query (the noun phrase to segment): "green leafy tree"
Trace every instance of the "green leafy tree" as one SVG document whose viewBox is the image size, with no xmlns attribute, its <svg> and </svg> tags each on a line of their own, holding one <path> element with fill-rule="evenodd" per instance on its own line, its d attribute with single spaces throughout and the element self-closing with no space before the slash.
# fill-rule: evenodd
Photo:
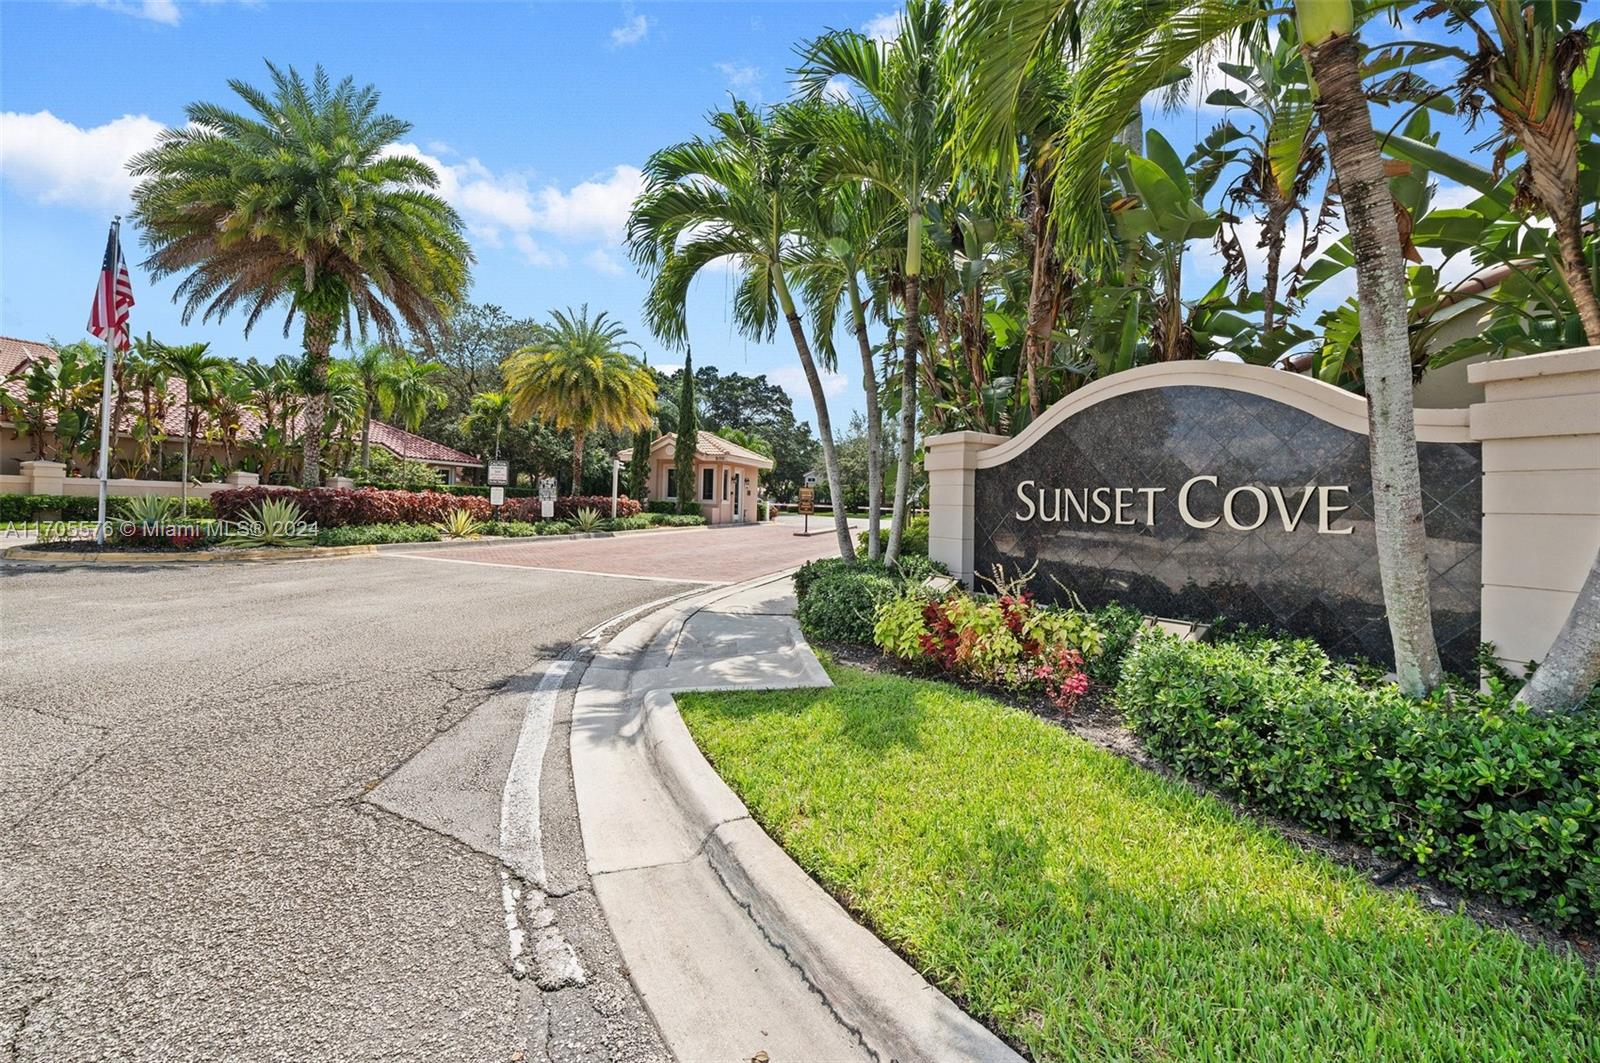
<svg viewBox="0 0 1600 1063">
<path fill-rule="evenodd" d="M 192 440 L 200 435 L 202 417 L 215 401 L 218 392 L 224 385 L 224 377 L 232 371 L 232 363 L 209 352 L 209 343 L 199 342 L 180 345 L 159 345 L 158 356 L 165 366 L 167 378 L 181 382 L 184 387 L 184 430 L 182 444 L 180 503 L 180 516 L 187 518 L 190 456 Z"/>
<path fill-rule="evenodd" d="M 730 261 L 739 271 L 733 309 L 735 325 L 748 337 L 764 341 L 773 335 L 780 317 L 786 323 L 812 397 L 826 467 L 833 483 L 838 476 L 830 417 L 819 371 L 789 284 L 786 257 L 806 184 L 807 146 L 786 134 L 745 102 L 735 101 L 731 110 L 716 112 L 709 118 L 716 134 L 712 139 L 698 138 L 657 151 L 646 164 L 646 187 L 634 202 L 627 228 L 631 254 L 651 279 L 644 313 L 655 335 L 676 346 L 687 342 L 687 290 L 700 271 L 715 262 Z M 841 557 L 856 555 L 844 514 L 837 513 L 834 525 Z"/>
<path fill-rule="evenodd" d="M 686 503 L 694 499 L 694 463 L 698 443 L 699 423 L 694 390 L 694 372 L 692 366 L 692 349 L 686 352 L 684 369 L 681 375 L 681 388 L 677 403 L 678 415 L 674 454 L 676 489 L 676 511 L 681 514 L 685 511 Z"/>
<path fill-rule="evenodd" d="M 656 437 L 656 429 L 652 426 L 638 429 L 634 435 L 628 471 L 628 490 L 630 497 L 642 502 L 647 498 L 649 491 L 649 479 L 651 466 L 650 449 Z"/>
<path fill-rule="evenodd" d="M 647 368 L 622 350 L 626 330 L 603 311 L 591 318 L 586 304 L 578 313 L 555 311 L 535 342 L 511 355 L 505 363 L 506 390 L 512 399 L 512 416 L 519 421 L 537 416 L 572 436 L 571 481 L 574 494 L 582 491 L 585 437 L 598 429 L 629 431 L 650 423 L 655 411 L 656 380 Z"/>
<path fill-rule="evenodd" d="M 504 391 L 486 391 L 473 396 L 467 413 L 461 420 L 462 430 L 469 436 L 480 437 L 486 434 L 492 438 L 492 454 L 495 459 L 499 459 L 502 439 L 505 429 L 512 423 L 512 397 Z"/>
<path fill-rule="evenodd" d="M 429 411 L 443 409 L 449 402 L 449 394 L 437 381 L 446 371 L 443 365 L 433 362 L 422 362 L 407 353 L 393 358 L 378 384 L 381 409 L 385 417 L 395 416 L 408 431 L 417 432 Z"/>
<path fill-rule="evenodd" d="M 155 147 L 134 157 L 128 168 L 141 181 L 134 194 L 134 217 L 152 254 L 146 264 L 155 278 L 184 274 L 174 296 L 184 303 L 183 320 L 220 318 L 236 307 L 244 311 L 246 334 L 272 306 L 286 306 L 285 335 L 297 317 L 302 321 L 306 371 L 302 483 L 314 487 L 319 482 L 330 348 L 342 327 L 346 341 L 373 328 L 384 342 L 399 344 L 402 325 L 422 335 L 463 300 L 472 256 L 456 212 L 434 193 L 438 175 L 420 159 L 384 151 L 410 130 L 409 123 L 378 111 L 379 93 L 348 78 L 334 85 L 319 66 L 309 83 L 294 70 L 268 65 L 273 87 L 270 95 L 236 79 L 229 86 L 247 105 L 247 113 L 204 102 L 187 107 L 188 123 L 166 130 Z"/>
</svg>

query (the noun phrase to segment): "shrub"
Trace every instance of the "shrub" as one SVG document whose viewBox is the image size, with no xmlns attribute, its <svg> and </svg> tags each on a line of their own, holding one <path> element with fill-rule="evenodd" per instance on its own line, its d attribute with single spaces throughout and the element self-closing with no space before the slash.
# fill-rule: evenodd
<svg viewBox="0 0 1600 1063">
<path fill-rule="evenodd" d="M 532 537 L 540 534 L 539 525 L 533 522 L 519 521 L 487 521 L 482 524 L 480 530 L 483 535 L 507 537 Z"/>
<path fill-rule="evenodd" d="M 702 526 L 707 523 L 704 517 L 692 514 L 651 513 L 644 517 L 652 526 L 675 527 L 683 527 Z"/>
<path fill-rule="evenodd" d="M 896 597 L 903 587 L 903 582 L 879 567 L 845 563 L 812 577 L 808 582 L 808 593 L 800 599 L 796 616 L 807 638 L 829 641 L 871 644 L 874 614 L 879 605 Z"/>
<path fill-rule="evenodd" d="M 315 534 L 305 522 L 301 508 L 296 502 L 282 498 L 263 498 L 240 523 L 240 529 L 227 536 L 230 544 L 243 547 L 282 547 L 307 545 L 314 540 Z"/>
<path fill-rule="evenodd" d="M 458 508 L 452 511 L 445 519 L 434 524 L 434 528 L 445 538 L 471 538 L 480 533 L 481 522 L 465 509 Z"/>
<path fill-rule="evenodd" d="M 1390 684 L 1372 684 L 1356 670 L 1335 664 L 1306 640 L 1202 644 L 1153 633 L 1139 639 L 1125 661 L 1116 701 L 1153 756 L 1175 769 L 1221 788 L 1264 810 L 1288 816 L 1330 835 L 1350 837 L 1450 884 L 1531 909 L 1536 916 L 1556 926 L 1597 923 L 1600 913 L 1600 713 L 1592 707 L 1568 716 L 1539 717 L 1512 703 L 1509 689 L 1492 681 L 1487 693 L 1458 688 L 1415 703 Z"/>
<path fill-rule="evenodd" d="M 373 524 L 325 529 L 319 532 L 316 543 L 321 546 L 344 546 L 398 543 L 431 542 L 440 540 L 440 533 L 431 526 L 415 524 Z"/>
<path fill-rule="evenodd" d="M 679 514 L 676 501 L 652 499 L 648 504 L 649 512 L 667 515 L 694 516 L 701 516 L 701 508 L 698 502 L 685 501 L 681 515 Z"/>
<path fill-rule="evenodd" d="M 1069 711 L 1089 686 L 1084 662 L 1101 655 L 1103 639 L 1092 617 L 1085 612 L 1039 605 L 1030 593 L 1007 593 L 995 598 L 958 593 L 933 598 L 915 587 L 893 603 L 886 603 L 875 616 L 874 642 L 887 653 L 1016 693 L 1043 693 L 1063 711 Z"/>
<path fill-rule="evenodd" d="M 1091 680 L 1109 689 L 1114 687 L 1120 677 L 1124 659 L 1143 627 L 1145 617 L 1139 611 L 1117 603 L 1113 603 L 1092 611 L 1095 624 L 1102 634 L 1102 649 L 1100 654 L 1089 660 L 1088 670 Z"/>
<path fill-rule="evenodd" d="M 571 521 L 579 532 L 592 533 L 599 530 L 602 524 L 602 519 L 598 510 L 590 507 L 586 507 L 578 510 Z"/>
<path fill-rule="evenodd" d="M 829 557 L 807 562 L 799 567 L 793 576 L 797 601 L 803 601 L 816 581 L 825 575 L 854 568 L 861 568 L 881 573 L 901 583 L 919 583 L 931 575 L 948 575 L 948 570 L 943 564 L 932 561 L 925 557 L 902 557 L 892 566 L 876 566 L 871 562 L 862 560 L 848 561 L 839 557 Z"/>
<path fill-rule="evenodd" d="M 275 499 L 293 502 L 301 508 L 307 520 L 323 528 L 373 524 L 432 524 L 446 520 L 457 509 L 465 510 L 476 520 L 488 519 L 492 513 L 487 499 L 471 496 L 459 497 L 439 491 L 420 491 L 361 489 L 248 487 L 218 491 L 212 495 L 211 502 L 217 516 L 226 520 L 241 520 L 264 500 Z"/>
<path fill-rule="evenodd" d="M 647 529 L 652 526 L 652 521 L 643 515 L 637 515 L 629 517 L 620 517 L 613 519 L 608 519 L 603 522 L 603 526 L 608 530 L 615 531 L 626 531 Z"/>
<path fill-rule="evenodd" d="M 596 496 L 562 496 L 554 502 L 554 517 L 559 520 L 573 520 L 580 509 L 593 509 L 600 514 L 608 515 L 611 511 L 611 495 Z M 542 519 L 541 503 L 536 493 L 532 496 L 521 498 L 508 497 L 505 505 L 501 507 L 500 516 L 502 520 L 537 521 Z M 642 509 L 640 502 L 621 495 L 618 499 L 617 512 L 619 519 L 638 516 Z"/>
<path fill-rule="evenodd" d="M 98 513 L 97 496 L 35 494 L 31 495 L 0 494 L 0 523 L 20 523 L 36 521 L 39 513 L 58 513 L 62 521 L 96 521 Z M 192 520 L 215 516 L 211 503 L 205 498 L 191 497 L 189 501 L 189 515 Z M 123 506 L 140 496 L 109 496 L 107 508 L 108 517 L 118 513 Z M 172 496 L 172 505 L 177 506 L 177 499 Z"/>
<path fill-rule="evenodd" d="M 909 518 L 902 536 L 900 553 L 902 559 L 913 555 L 927 557 L 929 550 L 929 536 L 930 518 L 925 515 L 914 515 Z M 864 555 L 867 549 L 868 535 L 867 531 L 861 531 L 857 538 L 857 549 Z M 881 528 L 882 543 L 887 544 L 889 525 L 886 521 Z"/>
</svg>

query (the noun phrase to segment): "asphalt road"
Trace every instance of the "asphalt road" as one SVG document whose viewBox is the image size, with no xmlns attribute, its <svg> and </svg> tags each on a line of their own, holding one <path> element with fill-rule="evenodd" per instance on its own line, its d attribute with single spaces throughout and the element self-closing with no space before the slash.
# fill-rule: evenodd
<svg viewBox="0 0 1600 1063">
<path fill-rule="evenodd" d="M 525 867 L 503 865 L 495 846 L 507 773 L 543 663 L 562 655 L 580 633 L 613 615 L 688 586 L 504 565 L 431 564 L 417 558 L 379 557 L 259 565 L 37 568 L 0 565 L 0 1058 L 20 1060 L 444 1060 L 661 1059 L 659 1036 L 634 995 L 584 878 L 565 751 L 571 683 L 550 679 L 542 799 L 544 890 Z M 512 964 L 504 899 L 513 889 L 528 953 Z"/>
</svg>

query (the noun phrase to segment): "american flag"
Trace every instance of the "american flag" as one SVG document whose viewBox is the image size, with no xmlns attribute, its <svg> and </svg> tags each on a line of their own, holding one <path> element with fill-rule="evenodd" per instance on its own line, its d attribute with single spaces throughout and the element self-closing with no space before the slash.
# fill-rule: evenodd
<svg viewBox="0 0 1600 1063">
<path fill-rule="evenodd" d="M 134 304 L 130 275 L 121 253 L 118 224 L 114 223 L 110 230 L 101 272 L 97 284 L 88 327 L 89 332 L 102 340 L 109 341 L 117 351 L 127 351 L 130 346 L 128 324 L 129 310 Z"/>
</svg>

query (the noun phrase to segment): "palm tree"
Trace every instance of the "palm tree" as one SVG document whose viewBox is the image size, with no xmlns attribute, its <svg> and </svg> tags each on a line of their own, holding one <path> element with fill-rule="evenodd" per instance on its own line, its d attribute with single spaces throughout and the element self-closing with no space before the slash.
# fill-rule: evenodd
<svg viewBox="0 0 1600 1063">
<path fill-rule="evenodd" d="M 445 371 L 445 367 L 439 363 L 419 361 L 408 353 L 393 358 L 378 385 L 381 405 L 384 416 L 397 416 L 408 431 L 416 432 L 430 410 L 443 409 L 449 400 L 448 393 L 432 379 Z"/>
<path fill-rule="evenodd" d="M 1360 77 L 1356 13 L 1352 0 L 1304 0 L 1296 5 L 1299 35 L 1340 192 L 1356 265 L 1379 564 L 1400 686 L 1417 697 L 1438 686 L 1443 674 L 1432 628 L 1414 413 L 1405 280 L 1398 225 Z M 1143 97 L 1204 46 L 1261 20 L 1265 5 L 1229 0 L 1144 0 L 1088 6 L 1077 0 L 988 0 L 962 9 L 960 52 L 967 70 L 960 130 L 980 150 L 1014 154 L 1017 95 L 1035 58 L 1075 39 L 1082 42 L 1073 64 L 1073 117 L 1063 137 L 1054 219 L 1066 253 L 1082 265 L 1102 266 L 1117 253 L 1101 203 L 1103 169 L 1112 144 Z"/>
<path fill-rule="evenodd" d="M 380 343 L 372 343 L 364 346 L 347 360 L 360 381 L 364 397 L 361 434 L 360 461 L 363 470 L 370 469 L 370 427 L 381 406 L 381 394 L 383 386 L 390 373 L 393 357 L 390 347 Z"/>
<path fill-rule="evenodd" d="M 212 402 L 222 382 L 222 376 L 233 368 L 227 360 L 209 353 L 209 343 L 199 342 L 182 345 L 159 345 L 158 356 L 164 364 L 167 378 L 180 380 L 184 386 L 184 429 L 182 447 L 181 497 L 180 515 L 186 519 L 189 481 L 189 462 L 192 439 L 199 434 L 201 418 Z"/>
<path fill-rule="evenodd" d="M 536 342 L 512 353 L 504 363 L 506 391 L 511 397 L 511 415 L 520 422 L 536 416 L 573 435 L 572 494 L 581 494 L 584 445 L 587 435 L 596 430 L 631 431 L 649 424 L 655 412 L 656 382 L 649 370 L 623 351 L 625 329 L 602 311 L 591 318 L 586 304 L 578 313 L 555 311 Z"/>
<path fill-rule="evenodd" d="M 247 106 L 245 114 L 205 102 L 187 107 L 188 123 L 166 130 L 155 147 L 134 157 L 128 168 L 141 181 L 134 195 L 134 217 L 152 254 L 145 264 L 156 278 L 186 273 L 174 296 L 184 302 L 183 320 L 220 318 L 236 307 L 244 309 L 246 335 L 269 307 L 286 306 L 285 334 L 300 316 L 307 363 L 303 485 L 318 485 L 330 347 L 342 327 L 346 342 L 372 327 L 385 342 L 398 343 L 402 326 L 423 336 L 464 299 L 472 257 L 456 212 L 433 192 L 439 177 L 428 165 L 413 157 L 383 154 L 386 148 L 410 130 L 409 123 L 377 111 L 378 93 L 347 78 L 335 86 L 319 66 L 309 84 L 292 67 L 285 72 L 268 63 L 274 88 L 271 96 L 237 79 L 228 84 Z"/>
<path fill-rule="evenodd" d="M 830 490 L 839 498 L 841 481 L 827 404 L 818 370 L 786 276 L 803 177 L 804 148 L 743 101 L 735 101 L 732 110 L 711 114 L 715 139 L 697 138 L 657 151 L 646 164 L 646 188 L 634 202 L 627 228 L 632 259 L 652 275 L 644 313 L 655 335 L 677 346 L 687 340 L 686 298 L 694 278 L 710 264 L 728 259 L 740 272 L 733 309 L 734 321 L 743 334 L 760 342 L 773 336 L 780 315 L 787 324 L 812 397 Z M 835 527 L 841 557 L 855 557 L 845 512 L 836 506 Z"/>
<path fill-rule="evenodd" d="M 898 557 L 906 520 L 911 463 L 914 457 L 917 361 L 923 341 L 920 294 L 924 225 L 929 201 L 948 180 L 951 99 L 944 36 L 950 12 L 943 0 L 909 0 L 897 38 L 886 43 L 853 31 L 835 31 L 810 43 L 796 77 L 803 97 L 822 99 L 830 81 L 841 76 L 855 83 L 864 99 L 864 106 L 829 108 L 823 167 L 829 178 L 867 183 L 894 197 L 904 210 L 907 224 L 904 269 L 905 338 L 901 381 L 900 448 L 890 533 L 884 556 L 891 563 Z M 830 483 L 831 497 L 841 498 L 837 485 Z"/>
<path fill-rule="evenodd" d="M 259 413 L 261 421 L 256 442 L 260 451 L 259 477 L 263 484 L 268 483 L 288 444 L 291 424 L 298 410 L 295 361 L 287 356 L 281 356 L 270 364 L 263 364 L 252 358 L 241 367 L 241 374 L 249 389 L 248 405 Z"/>
<path fill-rule="evenodd" d="M 494 442 L 493 457 L 498 460 L 503 429 L 510 424 L 512 412 L 512 398 L 506 391 L 488 391 L 475 394 L 470 401 L 468 411 L 461 420 L 460 427 L 463 432 L 475 435 L 486 430 L 492 434 Z"/>
<path fill-rule="evenodd" d="M 806 218 L 804 247 L 810 252 L 794 272 L 813 320 L 812 333 L 829 360 L 840 302 L 849 306 L 849 330 L 856 336 L 861 360 L 868 449 L 868 509 L 867 556 L 875 562 L 881 557 L 881 515 L 883 498 L 882 425 L 874 351 L 869 336 L 867 311 L 869 299 L 863 297 L 858 278 L 862 270 L 890 253 L 887 243 L 899 234 L 895 226 L 892 200 L 875 186 L 847 185 L 828 191 L 819 190 L 813 200 L 816 208 Z"/>
<path fill-rule="evenodd" d="M 1467 26 L 1475 36 L 1479 50 L 1470 60 L 1461 81 L 1462 109 L 1472 118 L 1484 107 L 1484 96 L 1502 124 L 1501 148 L 1496 167 L 1513 144 L 1521 148 L 1525 159 L 1526 185 L 1523 194 L 1551 217 L 1559 249 L 1559 267 L 1590 344 L 1600 344 L 1600 299 L 1584 253 L 1579 175 L 1576 97 L 1572 74 L 1584 64 L 1590 43 L 1588 32 L 1574 24 L 1582 5 L 1504 0 L 1449 0 L 1434 7 L 1445 10 L 1449 24 Z M 1474 10 L 1487 7 L 1496 32 L 1492 35 L 1473 18 Z"/>
<path fill-rule="evenodd" d="M 168 367 L 162 357 L 163 346 L 148 333 L 143 339 L 134 339 L 132 351 L 124 360 L 126 385 L 138 390 L 140 406 L 133 431 L 136 448 L 136 464 L 141 473 L 158 476 L 161 463 L 159 448 L 165 437 L 164 431 L 167 399 Z"/>
</svg>

